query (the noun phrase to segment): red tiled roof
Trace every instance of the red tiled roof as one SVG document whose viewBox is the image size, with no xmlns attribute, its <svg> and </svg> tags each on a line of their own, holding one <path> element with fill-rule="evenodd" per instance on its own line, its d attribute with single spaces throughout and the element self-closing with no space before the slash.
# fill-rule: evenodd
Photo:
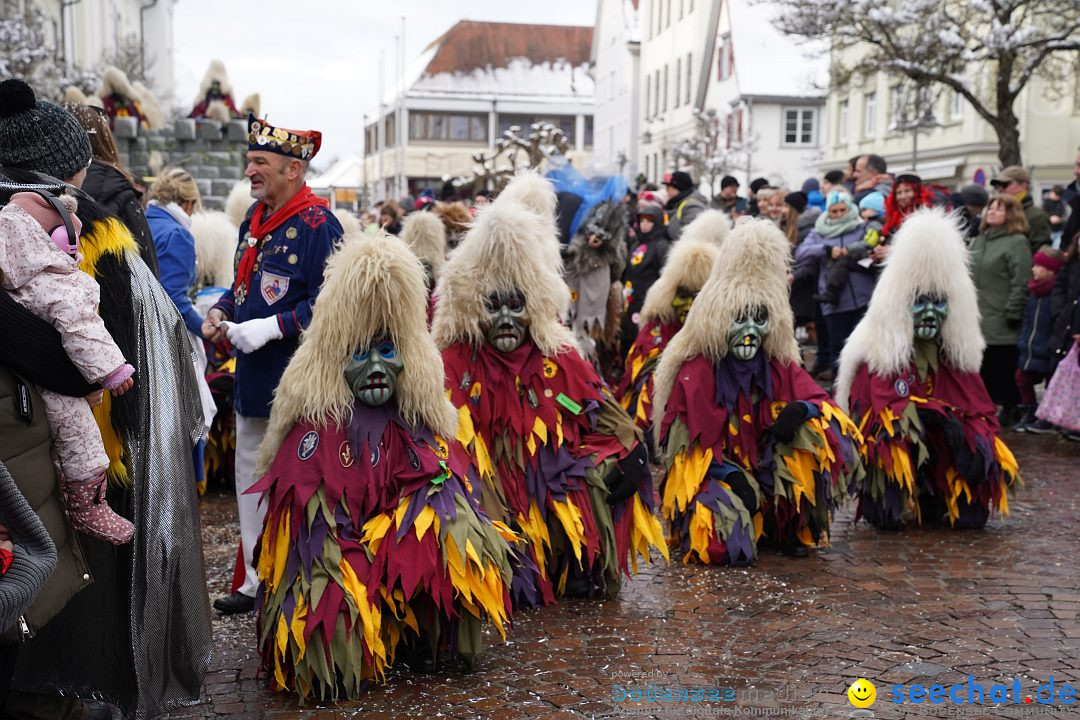
<svg viewBox="0 0 1080 720">
<path fill-rule="evenodd" d="M 565 60 L 575 67 L 589 62 L 593 31 L 592 27 L 487 22 L 462 20 L 429 46 L 438 48 L 423 73 L 427 76 L 443 73 L 468 73 L 476 69 L 507 67 L 512 58 L 527 58 L 535 64 Z"/>
</svg>

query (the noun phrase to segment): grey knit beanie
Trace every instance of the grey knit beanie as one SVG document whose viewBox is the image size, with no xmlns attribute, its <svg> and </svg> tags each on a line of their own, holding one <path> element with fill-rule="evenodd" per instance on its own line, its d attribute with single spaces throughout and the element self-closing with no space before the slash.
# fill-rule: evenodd
<svg viewBox="0 0 1080 720">
<path fill-rule="evenodd" d="M 89 139 L 85 131 L 72 114 L 51 102 L 36 99 L 33 89 L 20 79 L 11 79 L 0 82 L 0 166 L 30 170 L 50 175 L 66 181 L 90 163 L 92 153 Z"/>
<path fill-rule="evenodd" d="M 14 545 L 14 558 L 8 571 L 0 577 L 0 631 L 10 628 L 27 610 L 55 568 L 57 560 L 56 548 L 46 530 L 17 487 L 5 466 L 0 462 L 0 522 L 8 528 Z"/>
</svg>

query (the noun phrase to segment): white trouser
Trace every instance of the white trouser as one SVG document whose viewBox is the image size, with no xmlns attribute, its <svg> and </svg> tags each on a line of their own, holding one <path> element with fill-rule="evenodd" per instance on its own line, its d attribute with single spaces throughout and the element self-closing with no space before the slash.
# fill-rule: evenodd
<svg viewBox="0 0 1080 720">
<path fill-rule="evenodd" d="M 245 565 L 245 581 L 239 589 L 240 593 L 252 597 L 256 595 L 258 584 L 257 574 L 252 562 L 254 548 L 263 528 L 266 506 L 260 504 L 260 494 L 244 494 L 247 490 L 256 483 L 255 468 L 258 449 L 268 429 L 268 420 L 261 418 L 248 418 L 236 414 L 236 427 L 235 478 L 238 512 L 241 534 L 243 556 Z"/>
</svg>

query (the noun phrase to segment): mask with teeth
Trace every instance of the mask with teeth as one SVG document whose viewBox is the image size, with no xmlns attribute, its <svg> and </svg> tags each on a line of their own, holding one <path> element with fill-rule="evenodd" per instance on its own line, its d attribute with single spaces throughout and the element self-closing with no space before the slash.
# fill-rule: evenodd
<svg viewBox="0 0 1080 720">
<path fill-rule="evenodd" d="M 915 337 L 921 340 L 928 340 L 937 338 L 940 334 L 943 323 L 948 314 L 948 303 L 946 299 L 934 294 L 923 293 L 916 298 L 912 306 Z"/>
<path fill-rule="evenodd" d="M 490 343 L 501 352 L 508 353 L 520 347 L 526 339 L 530 321 L 523 294 L 516 290 L 510 293 L 493 293 L 484 301 L 488 316 L 487 337 Z"/>
<path fill-rule="evenodd" d="M 746 361 L 753 359 L 760 349 L 769 330 L 769 318 L 768 311 L 765 307 L 759 306 L 747 311 L 742 311 L 736 317 L 728 338 L 729 351 L 736 360 Z"/>
<path fill-rule="evenodd" d="M 676 294 L 671 303 L 676 312 L 677 321 L 682 326 L 685 322 L 689 311 L 698 293 L 681 286 L 677 288 Z"/>
<path fill-rule="evenodd" d="M 371 407 L 385 405 L 394 394 L 398 377 L 404 366 L 404 362 L 390 337 L 383 336 L 373 339 L 367 348 L 358 348 L 348 361 L 344 371 L 345 378 L 354 395 L 361 402 Z"/>
</svg>

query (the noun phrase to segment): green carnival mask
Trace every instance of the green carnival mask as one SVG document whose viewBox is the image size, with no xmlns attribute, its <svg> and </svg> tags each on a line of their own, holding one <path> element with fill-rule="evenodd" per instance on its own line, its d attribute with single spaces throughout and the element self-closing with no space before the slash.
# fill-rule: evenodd
<svg viewBox="0 0 1080 720">
<path fill-rule="evenodd" d="M 939 336 L 944 321 L 948 314 L 948 304 L 947 300 L 937 295 L 924 293 L 918 296 L 912 306 L 915 337 L 921 340 L 930 340 Z"/>
<path fill-rule="evenodd" d="M 736 317 L 728 337 L 728 346 L 731 353 L 737 360 L 748 361 L 755 357 L 769 331 L 769 317 L 768 310 L 761 305 L 748 311 L 743 311 Z"/>
<path fill-rule="evenodd" d="M 527 337 L 530 319 L 522 293 L 516 290 L 510 293 L 492 293 L 484 302 L 489 319 L 487 334 L 488 341 L 501 352 L 508 353 L 520 347 Z"/>
<path fill-rule="evenodd" d="M 380 406 L 386 404 L 392 397 L 396 389 L 397 379 L 404 366 L 404 362 L 392 340 L 386 336 L 375 338 L 367 348 L 358 348 L 348 361 L 344 371 L 346 381 L 358 400 L 368 406 Z"/>
<path fill-rule="evenodd" d="M 697 295 L 697 292 L 693 292 L 681 286 L 677 289 L 676 294 L 671 303 L 676 312 L 677 321 L 680 325 L 684 324 L 690 309 Z"/>
</svg>

